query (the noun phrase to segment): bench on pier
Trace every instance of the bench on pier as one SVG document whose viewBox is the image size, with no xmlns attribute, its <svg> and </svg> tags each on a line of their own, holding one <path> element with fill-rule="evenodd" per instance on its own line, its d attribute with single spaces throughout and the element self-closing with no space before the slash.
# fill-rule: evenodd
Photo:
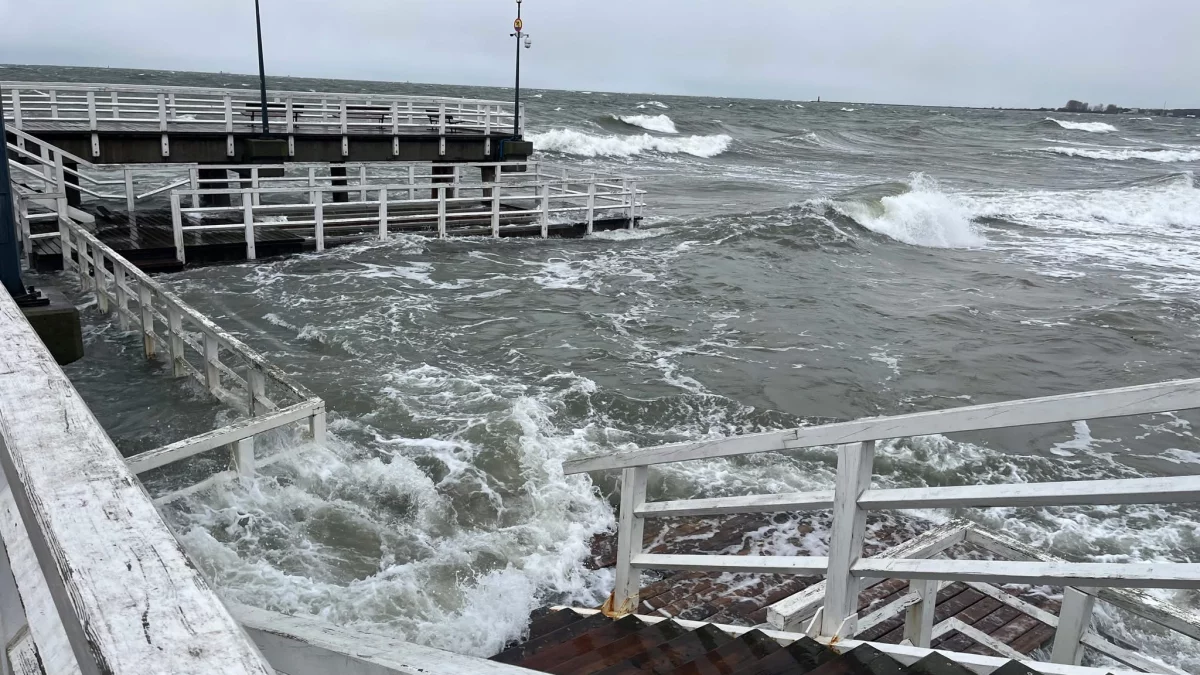
<svg viewBox="0 0 1200 675">
<path fill-rule="evenodd" d="M 391 107 L 384 106 L 360 104 L 362 105 L 346 105 L 346 116 L 348 120 L 369 120 L 384 124 L 391 115 Z M 292 121 L 299 121 L 301 115 L 310 112 L 329 112 L 329 108 L 299 105 L 292 105 Z M 242 114 L 249 115 L 252 121 L 256 120 L 262 109 L 261 103 L 245 103 Z M 286 116 L 286 104 L 280 103 L 267 103 L 268 114 L 272 116 Z"/>
</svg>

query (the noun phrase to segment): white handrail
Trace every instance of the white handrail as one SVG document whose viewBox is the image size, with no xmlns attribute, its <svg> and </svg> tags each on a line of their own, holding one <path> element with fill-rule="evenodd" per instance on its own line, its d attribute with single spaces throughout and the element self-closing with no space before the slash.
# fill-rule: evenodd
<svg viewBox="0 0 1200 675">
<path fill-rule="evenodd" d="M 866 517 L 871 510 L 1200 503 L 1200 476 L 1192 476 L 1007 485 L 887 489 L 871 489 L 876 440 L 1167 412 L 1200 408 L 1200 380 L 1194 379 L 889 417 L 876 418 L 718 440 L 667 445 L 565 462 L 565 474 L 622 468 L 615 592 L 608 607 L 621 614 L 637 608 L 641 570 L 650 569 L 825 575 L 821 613 L 813 628 L 823 636 L 848 638 L 858 633 L 858 596 L 862 578 L 909 578 L 917 595 L 910 599 L 905 634 L 925 648 L 932 635 L 934 581 L 1020 583 L 1088 588 L 1193 588 L 1200 584 L 1200 562 L 1096 563 L 938 560 L 861 557 Z M 819 445 L 837 445 L 838 466 L 834 491 L 654 502 L 646 502 L 645 491 L 649 468 L 653 464 L 795 449 Z M 831 509 L 834 515 L 828 556 L 760 556 L 651 554 L 642 552 L 642 528 L 645 518 Z M 1053 659 L 1060 663 L 1078 663 L 1092 606 L 1082 595 L 1067 593 L 1071 602 L 1064 603 Z M 1105 653 L 1125 653 L 1115 648 Z"/>
<path fill-rule="evenodd" d="M 0 420 L 0 464 L 41 573 L 23 579 L 44 585 L 53 599 L 53 620 L 61 623 L 79 672 L 87 675 L 110 673 L 117 675 L 152 672 L 197 673 L 220 672 L 265 675 L 273 671 L 189 560 L 142 488 L 126 468 L 116 448 L 9 296 L 0 292 Z M 5 540 L 10 552 L 19 541 Z"/>
</svg>

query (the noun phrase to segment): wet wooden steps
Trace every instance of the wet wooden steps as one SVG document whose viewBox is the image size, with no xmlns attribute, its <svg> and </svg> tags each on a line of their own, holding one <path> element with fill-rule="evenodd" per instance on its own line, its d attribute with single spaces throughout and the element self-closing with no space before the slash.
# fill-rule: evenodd
<svg viewBox="0 0 1200 675">
<path fill-rule="evenodd" d="M 637 613 L 735 626 L 758 626 L 767 623 L 767 607 L 822 580 L 818 577 L 801 577 L 767 574 L 721 574 L 696 571 L 645 573 Z M 683 554 L 762 554 L 761 541 L 785 542 L 802 550 L 806 539 L 829 526 L 821 519 L 799 514 L 741 514 L 732 516 L 646 519 L 643 547 L 650 553 Z M 1055 629 L 967 585 L 954 582 L 939 591 L 934 625 L 952 617 L 1020 653 L 1027 655 L 1051 642 Z M 910 591 L 904 580 L 886 580 L 865 588 L 858 599 L 860 619 L 902 598 Z M 917 536 L 928 524 L 898 522 L 877 530 L 878 540 L 866 545 L 867 556 Z M 903 640 L 903 611 L 854 636 L 860 640 L 896 644 Z M 955 630 L 934 638 L 933 648 L 995 656 L 1002 655 Z M 615 537 L 604 535 L 593 540 L 589 566 L 598 569 L 615 565 Z M 1059 602 L 1033 589 L 1014 587 L 1005 592 L 1054 615 L 1059 612 Z M 951 549 L 950 555 L 977 555 L 979 550 Z"/>
<path fill-rule="evenodd" d="M 973 675 L 946 657 L 935 653 L 906 666 L 867 643 L 841 654 L 805 636 L 786 645 L 756 628 L 733 637 L 710 623 L 690 629 L 672 620 L 651 623 L 632 615 L 613 620 L 599 613 L 586 616 L 569 609 L 541 609 L 532 615 L 528 638 L 494 656 L 492 660 L 556 675 Z M 1030 675 L 1036 672 L 1015 661 L 994 672 L 999 675 Z"/>
</svg>

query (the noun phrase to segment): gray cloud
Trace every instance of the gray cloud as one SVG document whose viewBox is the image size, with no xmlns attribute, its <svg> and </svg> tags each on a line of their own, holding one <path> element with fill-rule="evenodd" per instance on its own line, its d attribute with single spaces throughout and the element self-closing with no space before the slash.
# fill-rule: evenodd
<svg viewBox="0 0 1200 675">
<path fill-rule="evenodd" d="M 524 53 L 523 80 L 530 87 L 804 99 L 810 98 L 947 105 L 1055 106 L 1070 98 L 1130 105 L 1196 105 L 1195 69 L 1200 60 L 1200 3 L 1186 0 L 863 0 L 849 2 L 673 0 L 525 0 L 524 11 L 535 49 Z M 509 36 L 516 3 L 500 0 L 262 0 L 269 74 L 507 86 L 512 80 L 513 41 Z M 243 72 L 256 72 L 252 0 L 0 0 L 0 62 Z"/>
</svg>

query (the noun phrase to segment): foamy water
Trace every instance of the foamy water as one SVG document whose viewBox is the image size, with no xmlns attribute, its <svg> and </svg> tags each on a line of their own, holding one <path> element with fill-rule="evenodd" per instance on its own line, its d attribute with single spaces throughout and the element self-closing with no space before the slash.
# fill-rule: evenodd
<svg viewBox="0 0 1200 675">
<path fill-rule="evenodd" d="M 645 134 L 630 136 L 602 136 L 569 129 L 556 129 L 545 132 L 531 134 L 527 137 L 534 143 L 535 149 L 543 152 L 584 157 L 629 157 L 646 153 L 685 154 L 703 158 L 715 157 L 727 151 L 733 139 L 727 135 L 699 136 L 664 138 Z"/>
</svg>

